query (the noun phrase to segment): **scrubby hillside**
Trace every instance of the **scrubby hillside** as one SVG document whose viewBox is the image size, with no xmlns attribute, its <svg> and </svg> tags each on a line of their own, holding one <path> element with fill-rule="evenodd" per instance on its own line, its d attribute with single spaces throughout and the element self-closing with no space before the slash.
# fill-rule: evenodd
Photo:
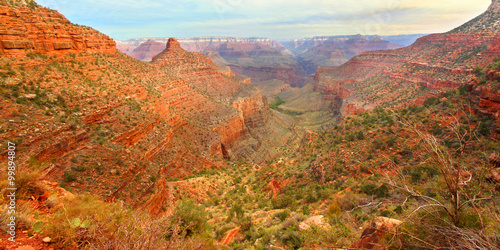
<svg viewBox="0 0 500 250">
<path fill-rule="evenodd" d="M 259 88 L 249 84 L 248 80 L 234 76 L 229 69 L 214 64 L 209 57 L 184 51 L 173 38 L 167 46 L 163 59 L 168 58 L 167 63 L 158 59 L 153 63 L 144 63 L 131 58 L 116 50 L 114 41 L 93 29 L 72 24 L 57 12 L 37 5 L 32 1 L 2 1 L 0 5 L 0 18 L 3 32 L 1 36 L 0 79 L 1 83 L 0 140 L 3 146 L 0 161 L 7 165 L 7 146 L 9 141 L 16 144 L 17 186 L 22 194 L 20 201 L 36 197 L 40 205 L 27 202 L 19 209 L 42 208 L 43 213 L 57 213 L 58 209 L 49 210 L 61 201 L 62 195 L 56 192 L 59 186 L 74 194 L 93 194 L 103 200 L 124 202 L 125 207 L 147 211 L 154 215 L 171 213 L 178 199 L 188 194 L 197 199 L 206 195 L 188 185 L 176 184 L 176 191 L 172 191 L 172 182 L 206 169 L 218 169 L 226 167 L 228 159 L 236 160 L 244 157 L 258 163 L 268 161 L 283 145 L 276 141 L 294 136 L 281 121 L 275 118 Z M 26 211 L 27 220 L 19 224 L 18 230 L 28 229 L 36 222 L 30 209 Z M 4 191 L 7 183 L 6 172 L 2 168 L 2 187 Z M 273 135 L 263 141 L 263 131 Z M 52 205 L 46 204 L 53 195 Z M 212 186 L 202 190 L 217 189 Z"/>
<path fill-rule="evenodd" d="M 230 68 L 215 64 L 210 57 L 185 51 L 176 39 L 169 39 L 165 49 L 148 63 L 138 61 L 116 50 L 113 40 L 93 29 L 72 24 L 55 11 L 38 6 L 34 1 L 0 1 L 0 142 L 0 166 L 17 165 L 13 181 L 16 188 L 16 242 L 8 242 L 7 223 L 11 221 L 8 171 L 4 167 L 0 172 L 1 207 L 0 212 L 0 248 L 77 249 L 229 249 L 415 248 L 500 249 L 499 193 L 500 189 L 500 129 L 499 66 L 496 31 L 467 33 L 472 29 L 459 29 L 459 34 L 452 33 L 425 37 L 406 49 L 365 53 L 336 68 L 320 68 L 311 84 L 296 91 L 280 81 L 269 81 L 263 90 L 272 100 L 268 101 L 259 86 L 251 85 L 248 79 L 234 76 Z M 487 13 L 474 21 L 482 24 L 498 10 L 496 0 Z M 478 25 L 467 25 L 477 31 Z M 6 145 L 16 145 L 13 151 Z"/>
</svg>

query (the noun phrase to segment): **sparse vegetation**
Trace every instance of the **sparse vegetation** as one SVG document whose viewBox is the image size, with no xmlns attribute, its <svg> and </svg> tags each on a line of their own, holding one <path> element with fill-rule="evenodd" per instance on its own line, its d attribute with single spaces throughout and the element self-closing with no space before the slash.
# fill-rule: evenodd
<svg viewBox="0 0 500 250">
<path fill-rule="evenodd" d="M 9 141 L 16 143 L 16 163 L 23 168 L 16 176 L 19 205 L 17 217 L 20 233 L 26 232 L 31 240 L 49 236 L 54 248 L 111 249 L 323 249 L 352 247 L 376 218 L 385 217 L 400 222 L 393 234 L 379 241 L 389 248 L 402 249 L 437 248 L 491 249 L 500 248 L 499 183 L 493 178 L 490 156 L 499 155 L 498 119 L 487 110 L 487 101 L 478 104 L 473 82 L 441 91 L 429 82 L 438 78 L 442 84 L 464 83 L 476 76 L 478 86 L 497 91 L 500 85 L 491 71 L 500 69 L 498 59 L 490 67 L 464 68 L 465 74 L 450 74 L 457 69 L 427 64 L 406 62 L 400 75 L 386 73 L 350 83 L 325 96 L 314 90 L 316 85 L 296 96 L 284 91 L 267 107 L 260 107 L 265 101 L 256 86 L 245 83 L 240 78 L 217 73 L 217 67 L 208 63 L 208 58 L 188 53 L 181 61 L 165 60 L 166 66 L 139 62 L 122 54 L 91 51 L 65 53 L 49 56 L 27 47 L 25 58 L 0 57 L 0 95 L 2 107 L 0 130 L 2 145 Z M 461 54 L 451 62 L 460 65 L 469 63 L 488 48 L 478 46 L 457 51 Z M 33 12 L 36 20 L 56 14 L 45 10 L 32 1 L 25 1 L 24 12 Z M 347 89 L 357 100 L 355 112 L 347 112 L 347 99 L 340 98 Z M 3 228 L 10 217 L 4 205 L 0 210 L 0 220 Z M 5 194 L 7 185 L 7 173 L 0 173 L 0 189 Z M 81 26 L 70 26 L 92 38 L 92 29 Z M 296 109 L 291 104 L 305 100 L 318 100 Z M 72 25 L 51 17 L 51 25 Z M 413 79 L 410 72 L 415 72 L 429 80 Z M 256 104 L 248 100 L 258 96 Z M 438 49 L 444 45 L 434 44 L 433 48 Z M 0 201 L 7 202 L 4 194 Z"/>
</svg>

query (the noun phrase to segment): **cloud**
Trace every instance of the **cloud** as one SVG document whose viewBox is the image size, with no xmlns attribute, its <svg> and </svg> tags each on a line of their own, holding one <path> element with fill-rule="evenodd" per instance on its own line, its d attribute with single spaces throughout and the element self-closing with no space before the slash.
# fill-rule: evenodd
<svg viewBox="0 0 500 250">
<path fill-rule="evenodd" d="M 356 33 L 389 35 L 390 34 L 439 32 L 446 31 L 474 17 L 484 11 L 490 3 L 490 0 L 360 0 L 353 2 L 337 0 L 172 0 L 150 0 L 146 1 L 128 0 L 36 0 L 39 4 L 57 9 L 73 22 L 93 27 L 117 39 L 158 36 L 190 37 L 212 35 L 245 36 L 265 36 L 277 39 L 319 35 L 347 35 Z"/>
</svg>

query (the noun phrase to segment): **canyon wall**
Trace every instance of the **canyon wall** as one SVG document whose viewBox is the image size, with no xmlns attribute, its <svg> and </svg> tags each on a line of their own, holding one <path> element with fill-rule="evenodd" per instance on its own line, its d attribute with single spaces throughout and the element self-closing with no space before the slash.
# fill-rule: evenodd
<svg viewBox="0 0 500 250">
<path fill-rule="evenodd" d="M 399 48 L 404 46 L 390 43 L 377 36 L 374 36 L 369 38 L 359 35 L 353 36 L 318 37 L 307 39 L 297 39 L 286 44 L 289 49 L 297 56 L 297 60 L 307 74 L 314 74 L 319 66 L 339 66 L 346 62 L 351 58 L 364 52 L 377 50 L 394 49 Z"/>
<path fill-rule="evenodd" d="M 215 64 L 208 56 L 183 50 L 174 38 L 162 46 L 163 52 L 154 58 L 152 63 L 140 62 L 116 50 L 114 41 L 92 29 L 72 24 L 57 12 L 39 6 L 15 5 L 0 1 L 0 23 L 7 27 L 2 36 L 1 58 L 3 63 L 0 71 L 2 80 L 0 101 L 2 108 L 0 115 L 0 141 L 14 140 L 19 149 L 18 165 L 27 167 L 37 163 L 45 178 L 69 185 L 76 191 L 83 190 L 113 200 L 119 199 L 132 202 L 150 198 L 149 190 L 161 187 L 161 182 L 152 181 L 186 177 L 204 169 L 215 169 L 227 166 L 224 158 L 237 160 L 244 156 L 253 155 L 249 160 L 259 163 L 269 159 L 271 146 L 251 134 L 261 130 L 270 131 L 280 128 L 273 121 L 273 115 L 258 86 L 250 85 L 249 79 L 235 76 L 229 68 Z M 251 140 L 254 144 L 246 146 L 243 140 Z M 64 179 L 67 175 L 75 176 L 75 180 Z M 0 162 L 7 161 L 3 153 Z M 151 47 L 159 45 L 151 42 Z"/>
<path fill-rule="evenodd" d="M 306 83 L 305 74 L 300 65 L 295 60 L 294 55 L 278 42 L 267 38 L 245 38 L 223 37 L 200 37 L 196 38 L 177 39 L 183 49 L 192 52 L 200 52 L 210 56 L 217 64 L 230 67 L 235 74 L 244 77 L 251 78 L 253 82 L 259 82 L 277 79 L 293 86 L 302 86 Z M 139 60 L 148 61 L 150 60 L 151 55 L 159 54 L 162 50 L 159 45 L 161 43 L 165 44 L 168 40 L 164 38 L 152 38 L 147 40 L 143 39 L 132 39 L 125 41 L 119 41 L 119 49 L 123 52 Z"/>
<path fill-rule="evenodd" d="M 315 88 L 326 95 L 334 94 L 342 100 L 341 114 L 346 115 L 365 109 L 372 109 L 376 107 L 403 107 L 409 104 L 421 104 L 425 98 L 436 95 L 443 91 L 465 84 L 473 78 L 473 69 L 477 67 L 484 67 L 492 63 L 494 59 L 500 54 L 498 47 L 499 32 L 497 22 L 500 16 L 495 7 L 498 2 L 494 1 L 488 11 L 469 22 L 447 33 L 429 35 L 418 39 L 415 43 L 408 47 L 392 50 L 367 52 L 354 57 L 341 66 L 331 67 L 320 67 L 316 73 L 314 82 Z"/>
<path fill-rule="evenodd" d="M 72 24 L 62 15 L 52 10 L 39 6 L 31 10 L 27 6 L 23 8 L 10 8 L 6 6 L 0 6 L 1 25 L 0 36 L 0 52 L 5 55 L 18 57 L 22 57 L 26 56 L 27 52 L 40 53 L 52 56 L 56 56 L 79 53 L 81 52 L 114 54 L 116 51 L 115 42 L 109 37 L 91 28 Z"/>
</svg>

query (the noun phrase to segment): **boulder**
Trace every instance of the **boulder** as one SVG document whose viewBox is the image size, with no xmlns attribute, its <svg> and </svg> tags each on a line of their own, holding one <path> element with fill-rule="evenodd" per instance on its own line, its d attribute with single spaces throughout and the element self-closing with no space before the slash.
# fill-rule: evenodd
<svg viewBox="0 0 500 250">
<path fill-rule="evenodd" d="M 398 220 L 385 217 L 376 217 L 370 224 L 363 232 L 360 240 L 356 242 L 351 246 L 352 248 L 373 249 L 387 249 L 385 242 L 385 236 L 388 234 L 395 234 L 397 231 L 397 227 L 403 222 Z"/>
<path fill-rule="evenodd" d="M 316 226 L 314 227 L 321 228 L 327 230 L 331 227 L 326 221 L 323 215 L 316 215 L 318 216 L 314 216 L 310 217 L 304 221 L 299 224 L 299 230 L 304 231 L 311 229 L 311 227 Z"/>
<path fill-rule="evenodd" d="M 497 154 L 493 153 L 487 158 L 489 159 L 489 163 L 494 167 L 496 168 L 500 168 L 500 154 Z"/>
</svg>

